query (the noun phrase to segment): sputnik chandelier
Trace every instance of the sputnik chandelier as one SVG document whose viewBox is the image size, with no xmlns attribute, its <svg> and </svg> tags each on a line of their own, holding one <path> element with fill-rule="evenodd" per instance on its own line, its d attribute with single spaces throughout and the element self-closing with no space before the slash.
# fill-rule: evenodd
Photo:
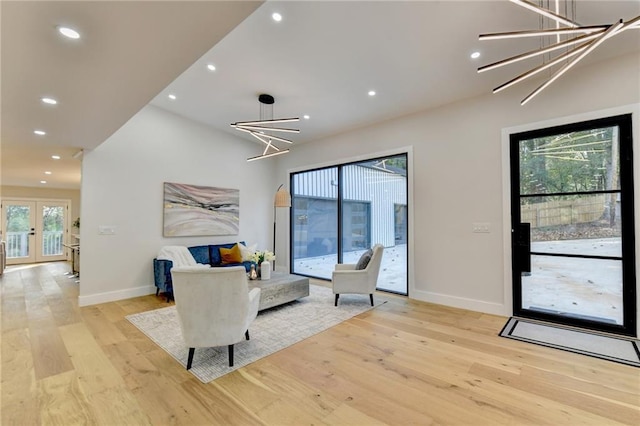
<svg viewBox="0 0 640 426">
<path fill-rule="evenodd" d="M 278 127 L 273 127 L 274 124 L 279 124 L 299 121 L 299 118 L 291 118 L 273 119 L 273 105 L 275 101 L 273 96 L 266 94 L 261 94 L 258 98 L 260 105 L 260 120 L 256 121 L 248 121 L 232 123 L 231 127 L 249 134 L 266 145 L 262 154 L 257 156 L 248 158 L 247 161 L 253 161 L 278 155 L 288 153 L 290 149 L 282 149 L 274 145 L 274 141 L 290 144 L 294 143 L 290 140 L 279 136 L 272 135 L 273 132 L 294 133 L 299 133 L 299 129 L 293 129 Z"/>
<path fill-rule="evenodd" d="M 516 38 L 557 36 L 556 42 L 545 47 L 524 53 L 478 68 L 479 73 L 491 70 L 527 59 L 546 54 L 562 49 L 567 49 L 565 52 L 495 88 L 492 93 L 497 93 L 562 62 L 566 62 L 559 68 L 543 83 L 521 101 L 521 105 L 524 105 L 550 85 L 605 41 L 629 29 L 640 29 L 640 15 L 626 22 L 621 19 L 609 25 L 583 26 L 565 16 L 560 15 L 559 8 L 559 0 L 551 0 L 555 5 L 555 12 L 537 5 L 526 0 L 510 0 L 511 2 L 552 20 L 556 23 L 555 28 L 510 32 L 483 34 L 479 35 L 479 40 L 495 40 Z M 560 42 L 561 35 L 572 37 Z"/>
</svg>

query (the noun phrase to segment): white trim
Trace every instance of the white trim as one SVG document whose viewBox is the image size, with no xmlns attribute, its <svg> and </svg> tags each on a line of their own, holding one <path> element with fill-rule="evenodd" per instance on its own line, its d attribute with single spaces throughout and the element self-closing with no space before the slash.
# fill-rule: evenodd
<svg viewBox="0 0 640 426">
<path fill-rule="evenodd" d="M 626 114 L 632 114 L 633 151 L 638 154 L 640 147 L 640 103 L 626 105 L 547 120 L 502 129 L 502 152 L 503 230 L 504 295 L 505 310 L 508 311 L 507 315 L 512 315 L 513 308 L 512 297 L 511 238 L 511 218 L 510 205 L 511 201 L 510 186 L 510 167 L 509 140 L 511 134 L 592 120 Z M 634 217 L 636 228 L 635 248 L 636 252 L 636 276 L 640 270 L 640 240 L 637 229 L 640 222 L 640 157 L 635 153 L 634 158 Z M 637 317 L 636 324 L 640 333 L 640 287 L 636 277 Z"/>
<path fill-rule="evenodd" d="M 78 296 L 78 304 L 80 307 L 104 303 L 127 299 L 154 294 L 157 288 L 153 285 L 146 285 L 148 286 L 143 286 L 107 292 L 100 293 L 84 296 Z"/>
<path fill-rule="evenodd" d="M 513 291 L 512 268 L 512 252 L 511 248 L 512 232 L 511 224 L 510 163 L 509 147 L 510 137 L 510 129 L 502 129 L 502 184 L 503 214 L 502 218 L 503 226 L 503 277 L 504 281 L 503 300 L 504 311 L 506 316 L 513 316 Z"/>
<path fill-rule="evenodd" d="M 415 290 L 411 297 L 414 299 L 430 303 L 432 303 L 463 309 L 502 316 L 509 316 L 505 314 L 503 304 L 472 299 L 419 290 Z"/>
<path fill-rule="evenodd" d="M 406 146 L 389 150 L 370 153 L 359 155 L 353 157 L 338 159 L 326 162 L 307 165 L 291 168 L 287 170 L 287 174 L 302 172 L 317 169 L 330 167 L 334 166 L 343 165 L 346 163 L 352 163 L 366 161 L 377 158 L 382 157 L 404 154 L 413 154 L 413 146 Z M 408 170 L 411 172 L 412 168 Z"/>
</svg>

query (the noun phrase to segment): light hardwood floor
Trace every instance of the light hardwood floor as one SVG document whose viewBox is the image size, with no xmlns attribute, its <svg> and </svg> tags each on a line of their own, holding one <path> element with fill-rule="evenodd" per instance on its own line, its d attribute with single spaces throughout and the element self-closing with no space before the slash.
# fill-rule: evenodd
<svg viewBox="0 0 640 426">
<path fill-rule="evenodd" d="M 490 425 L 551 424 L 640 425 L 640 369 L 497 337 L 505 318 L 378 294 L 389 302 L 302 342 L 227 375 L 211 383 L 204 385 L 125 319 L 125 315 L 167 306 L 165 299 L 153 295 L 81 308 L 77 306 L 78 285 L 63 275 L 70 267 L 64 262 L 25 267 L 10 267 L 1 279 L 1 425 L 96 425 L 234 425 L 308 425 L 334 424 L 375 425 L 441 424 Z"/>
</svg>

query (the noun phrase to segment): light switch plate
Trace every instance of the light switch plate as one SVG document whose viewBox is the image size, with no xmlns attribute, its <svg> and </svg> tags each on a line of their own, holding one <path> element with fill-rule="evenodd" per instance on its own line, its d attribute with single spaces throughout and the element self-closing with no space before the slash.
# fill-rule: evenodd
<svg viewBox="0 0 640 426">
<path fill-rule="evenodd" d="M 472 229 L 474 233 L 490 233 L 490 223 L 486 222 L 476 222 L 472 224 Z"/>
<path fill-rule="evenodd" d="M 99 228 L 99 234 L 102 235 L 114 235 L 116 232 L 116 227 L 111 225 L 100 225 Z"/>
</svg>

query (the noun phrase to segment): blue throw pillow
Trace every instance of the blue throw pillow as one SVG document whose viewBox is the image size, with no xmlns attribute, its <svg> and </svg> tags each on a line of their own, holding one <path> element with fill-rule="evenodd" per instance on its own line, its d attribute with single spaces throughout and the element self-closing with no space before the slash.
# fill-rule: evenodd
<svg viewBox="0 0 640 426">
<path fill-rule="evenodd" d="M 201 246 L 194 246 L 188 248 L 197 263 L 204 264 L 210 264 L 209 247 L 205 245 Z"/>
<path fill-rule="evenodd" d="M 370 261 L 373 254 L 372 249 L 370 249 L 365 252 L 362 255 L 356 264 L 355 270 L 361 270 L 365 269 Z"/>
</svg>

